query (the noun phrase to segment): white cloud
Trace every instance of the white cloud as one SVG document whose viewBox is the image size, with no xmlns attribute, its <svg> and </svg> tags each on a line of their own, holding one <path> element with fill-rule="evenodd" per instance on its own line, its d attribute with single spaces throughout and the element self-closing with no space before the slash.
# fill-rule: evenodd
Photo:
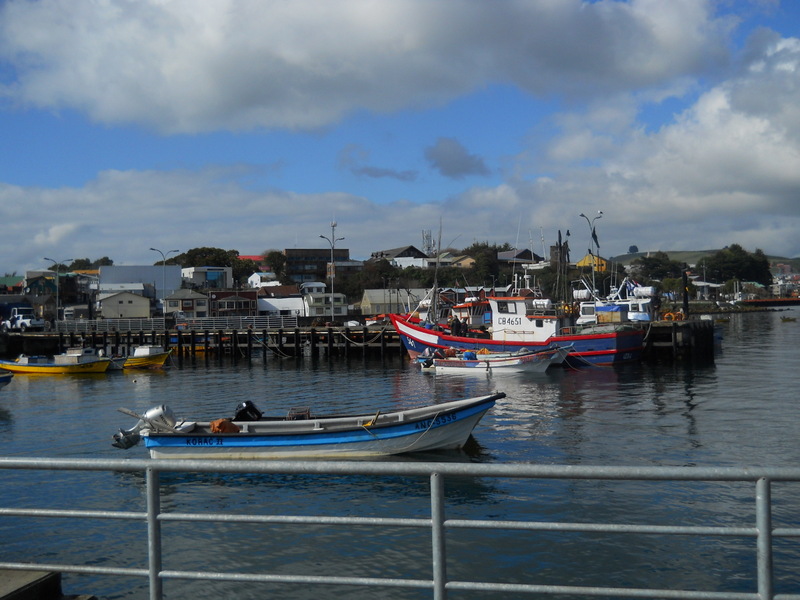
<svg viewBox="0 0 800 600">
<path fill-rule="evenodd" d="M 17 78 L 6 83 L 4 93 L 15 101 L 44 108 L 81 110 L 97 121 L 107 123 L 142 123 L 164 132 L 193 132 L 226 129 L 278 128 L 301 129 L 325 127 L 362 108 L 379 113 L 405 108 L 430 107 L 491 83 L 513 83 L 532 93 L 590 96 L 637 88 L 659 87 L 679 76 L 703 73 L 711 66 L 727 59 L 723 39 L 726 23 L 710 18 L 709 2 L 694 0 L 634 0 L 630 3 L 533 0 L 502 2 L 396 0 L 389 2 L 306 0 L 294 2 L 255 0 L 106 1 L 12 0 L 0 5 L 0 55 L 12 66 Z"/>
</svg>

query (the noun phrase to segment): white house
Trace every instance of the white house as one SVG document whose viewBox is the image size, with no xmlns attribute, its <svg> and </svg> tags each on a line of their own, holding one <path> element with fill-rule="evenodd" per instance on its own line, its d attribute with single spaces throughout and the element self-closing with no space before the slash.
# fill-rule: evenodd
<svg viewBox="0 0 800 600">
<path fill-rule="evenodd" d="M 270 272 L 256 272 L 247 278 L 247 283 L 250 288 L 258 288 L 276 285 L 281 285 L 276 279 L 275 273 Z"/>
<path fill-rule="evenodd" d="M 118 293 L 102 294 L 98 295 L 98 305 L 99 311 L 103 318 L 110 319 L 141 318 L 150 318 L 150 311 L 151 303 L 149 299 L 141 295 L 130 292 L 116 292 Z"/>
<path fill-rule="evenodd" d="M 194 288 L 211 289 L 233 289 L 233 282 L 232 267 L 215 267 L 208 266 L 204 267 L 190 267 L 181 269 L 181 275 L 184 281 L 190 283 Z"/>
</svg>

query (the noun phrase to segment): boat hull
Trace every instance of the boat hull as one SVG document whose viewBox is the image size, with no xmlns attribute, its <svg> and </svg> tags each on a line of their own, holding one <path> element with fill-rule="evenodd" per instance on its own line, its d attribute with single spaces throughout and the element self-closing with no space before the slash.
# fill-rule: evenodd
<svg viewBox="0 0 800 600">
<path fill-rule="evenodd" d="M 167 351 L 162 353 L 146 356 L 136 357 L 138 356 L 127 357 L 122 364 L 122 369 L 148 369 L 163 368 L 172 351 Z"/>
<path fill-rule="evenodd" d="M 11 372 L 4 371 L 0 373 L 0 388 L 10 383 L 13 378 L 14 374 Z"/>
<path fill-rule="evenodd" d="M 238 433 L 210 433 L 199 423 L 200 432 L 178 433 L 147 433 L 142 436 L 152 458 L 194 459 L 259 460 L 294 458 L 368 458 L 417 452 L 460 448 L 465 444 L 474 428 L 489 409 L 506 394 L 497 394 L 386 414 L 294 420 L 235 422 L 243 430 Z"/>
<path fill-rule="evenodd" d="M 74 364 L 63 365 L 51 363 L 29 364 L 20 364 L 13 361 L 8 361 L 0 360 L 0 368 L 16 373 L 33 374 L 70 374 L 103 373 L 108 369 L 110 364 L 110 360 L 104 359 L 96 361 Z"/>
<path fill-rule="evenodd" d="M 456 358 L 437 358 L 429 359 L 423 363 L 424 368 L 432 368 L 438 373 L 480 374 L 501 373 L 543 373 L 552 365 L 557 365 L 563 362 L 570 350 L 563 348 L 555 348 L 538 352 L 531 352 L 518 355 L 512 354 L 500 356 L 488 354 L 474 359 Z"/>
<path fill-rule="evenodd" d="M 644 330 L 636 325 L 598 325 L 585 328 L 579 333 L 552 336 L 543 341 L 534 341 L 519 339 L 496 339 L 472 337 L 455 337 L 444 332 L 418 326 L 397 315 L 390 315 L 392 323 L 399 335 L 409 355 L 414 359 L 427 350 L 430 352 L 452 348 L 459 350 L 485 350 L 491 353 L 514 352 L 524 349 L 531 350 L 540 350 L 551 349 L 562 346 L 573 346 L 565 362 L 571 366 L 595 365 L 604 366 L 640 361 L 643 348 Z"/>
</svg>

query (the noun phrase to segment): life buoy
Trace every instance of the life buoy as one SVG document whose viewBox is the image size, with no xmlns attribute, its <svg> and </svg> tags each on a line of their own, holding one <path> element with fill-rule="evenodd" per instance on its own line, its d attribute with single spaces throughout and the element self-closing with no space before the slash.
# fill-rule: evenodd
<svg viewBox="0 0 800 600">
<path fill-rule="evenodd" d="M 674 313 L 668 312 L 663 315 L 663 319 L 667 321 L 670 321 L 675 320 L 675 316 Z"/>
</svg>

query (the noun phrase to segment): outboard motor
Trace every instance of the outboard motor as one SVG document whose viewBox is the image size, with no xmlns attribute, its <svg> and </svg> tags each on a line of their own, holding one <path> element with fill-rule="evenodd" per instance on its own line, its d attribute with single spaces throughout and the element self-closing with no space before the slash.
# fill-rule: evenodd
<svg viewBox="0 0 800 600">
<path fill-rule="evenodd" d="M 237 405 L 235 415 L 233 419 L 235 421 L 257 421 L 261 419 L 262 413 L 252 402 L 248 400 Z"/>
<path fill-rule="evenodd" d="M 155 431 L 173 431 L 177 422 L 177 420 L 171 408 L 165 405 L 160 405 L 149 410 L 140 416 L 126 409 L 119 409 L 123 412 L 132 416 L 139 416 L 139 420 L 135 426 L 127 430 L 120 429 L 118 433 L 114 434 L 112 445 L 117 448 L 126 449 L 130 448 L 138 444 L 141 439 L 141 430 L 148 429 Z"/>
</svg>

